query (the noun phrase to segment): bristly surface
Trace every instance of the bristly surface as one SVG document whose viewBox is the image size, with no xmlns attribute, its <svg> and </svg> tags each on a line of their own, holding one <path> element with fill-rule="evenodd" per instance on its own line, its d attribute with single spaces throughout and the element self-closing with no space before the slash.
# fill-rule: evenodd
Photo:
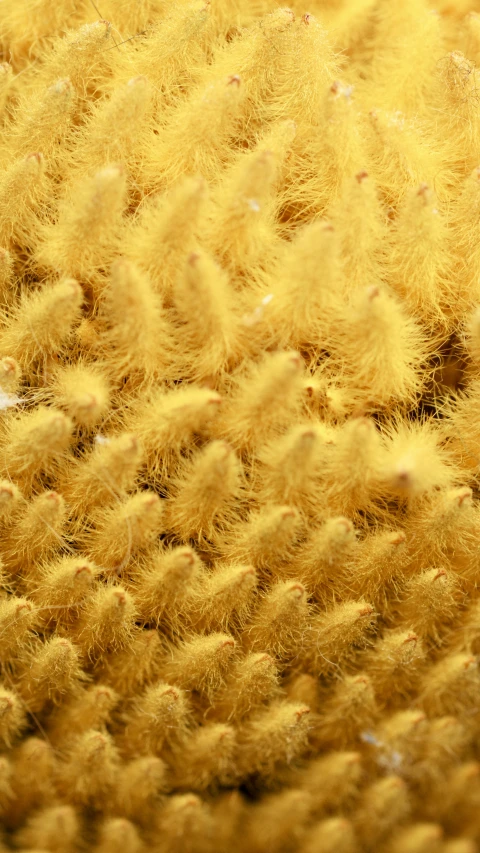
<svg viewBox="0 0 480 853">
<path fill-rule="evenodd" d="M 480 8 L 476 0 L 318 0 L 285 8 L 264 0 L 1 0 L 0 16 L 0 850 L 79 853 L 475 853 L 480 836 L 480 131 Z"/>
</svg>

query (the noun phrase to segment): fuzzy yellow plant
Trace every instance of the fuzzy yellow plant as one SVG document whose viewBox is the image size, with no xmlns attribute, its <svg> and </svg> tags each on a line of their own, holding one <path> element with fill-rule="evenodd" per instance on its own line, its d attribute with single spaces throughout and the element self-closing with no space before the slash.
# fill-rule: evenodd
<svg viewBox="0 0 480 853">
<path fill-rule="evenodd" d="M 475 0 L 316 0 L 283 8 L 271 0 L 3 0 L 0 4 L 0 850 L 82 853 L 475 853 L 480 842 L 480 598 L 480 429 L 478 425 L 480 346 L 480 14 Z"/>
</svg>

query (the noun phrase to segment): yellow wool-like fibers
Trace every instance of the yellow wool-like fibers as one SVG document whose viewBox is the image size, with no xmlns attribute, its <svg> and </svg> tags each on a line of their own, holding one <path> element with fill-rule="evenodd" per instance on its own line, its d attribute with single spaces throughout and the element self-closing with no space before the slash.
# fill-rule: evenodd
<svg viewBox="0 0 480 853">
<path fill-rule="evenodd" d="M 480 2 L 462 0 L 317 0 L 285 9 L 263 0 L 0 0 L 0 757 L 0 850 L 67 853 L 476 853 L 480 830 L 480 214 Z"/>
</svg>

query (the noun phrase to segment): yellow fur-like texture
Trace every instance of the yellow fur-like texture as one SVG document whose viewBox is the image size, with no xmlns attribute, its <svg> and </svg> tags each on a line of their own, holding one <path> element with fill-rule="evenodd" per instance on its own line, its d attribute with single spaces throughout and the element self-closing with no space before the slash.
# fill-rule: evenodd
<svg viewBox="0 0 480 853">
<path fill-rule="evenodd" d="M 446 853 L 476 853 L 480 830 L 480 2 L 470 0 L 314 0 L 281 8 L 271 0 L 0 0 L 0 853 Z"/>
</svg>

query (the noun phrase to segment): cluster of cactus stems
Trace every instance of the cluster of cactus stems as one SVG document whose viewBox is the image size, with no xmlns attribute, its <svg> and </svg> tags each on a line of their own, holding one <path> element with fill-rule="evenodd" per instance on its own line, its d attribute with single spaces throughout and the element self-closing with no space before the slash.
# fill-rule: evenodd
<svg viewBox="0 0 480 853">
<path fill-rule="evenodd" d="M 287 9 L 265 0 L 4 0 L 0 6 L 0 513 L 0 850 L 63 853 L 475 853 L 480 834 L 480 229 L 480 19 L 471 0 L 334 0 L 313 0 L 308 13 L 297 0 Z"/>
</svg>

